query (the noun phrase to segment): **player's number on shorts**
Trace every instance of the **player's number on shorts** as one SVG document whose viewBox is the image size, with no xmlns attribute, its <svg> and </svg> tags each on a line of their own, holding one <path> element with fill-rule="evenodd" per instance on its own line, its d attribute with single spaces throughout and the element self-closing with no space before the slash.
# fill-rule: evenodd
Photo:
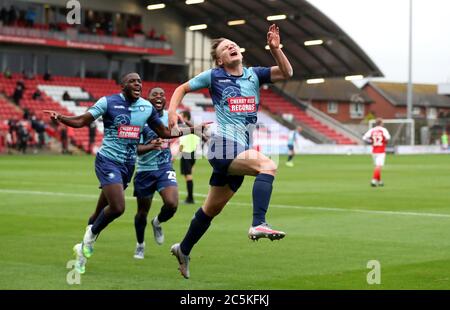
<svg viewBox="0 0 450 310">
<path fill-rule="evenodd" d="M 373 146 L 382 146 L 383 144 L 383 134 L 378 132 L 376 132 L 375 134 L 374 132 L 373 139 Z"/>
<path fill-rule="evenodd" d="M 169 181 L 170 180 L 175 180 L 176 182 L 176 172 L 174 171 L 167 171 Z"/>
</svg>

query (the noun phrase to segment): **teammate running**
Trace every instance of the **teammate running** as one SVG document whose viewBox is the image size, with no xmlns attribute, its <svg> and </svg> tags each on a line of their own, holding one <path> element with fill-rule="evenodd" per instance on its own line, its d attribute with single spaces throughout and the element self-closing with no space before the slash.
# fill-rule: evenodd
<svg viewBox="0 0 450 310">
<path fill-rule="evenodd" d="M 184 134 L 201 131 L 203 124 L 201 128 L 191 128 L 178 131 L 173 135 L 164 125 L 159 118 L 156 110 L 147 100 L 140 98 L 142 87 L 141 77 L 136 73 L 128 73 L 121 80 L 122 93 L 100 98 L 85 114 L 72 117 L 64 116 L 54 111 L 45 111 L 53 119 L 71 127 L 80 128 L 88 125 L 101 116 L 103 116 L 104 130 L 104 137 L 102 146 L 96 156 L 95 169 L 102 190 L 98 202 L 96 212 L 91 216 L 82 241 L 73 247 L 77 257 L 75 268 L 81 274 L 85 272 L 86 259 L 92 256 L 95 242 L 100 232 L 111 222 L 123 214 L 125 207 L 125 199 L 124 192 L 133 174 L 136 157 L 136 151 L 142 129 L 146 124 L 161 137 L 166 138 L 178 137 Z"/>
<path fill-rule="evenodd" d="M 372 155 L 375 166 L 371 183 L 371 187 L 381 186 L 385 186 L 381 178 L 381 171 L 383 166 L 384 166 L 386 154 L 385 152 L 386 146 L 391 137 L 387 129 L 383 127 L 383 121 L 381 118 L 377 118 L 375 123 L 375 127 L 368 130 L 363 136 L 363 140 L 371 144 L 372 146 Z"/>
<path fill-rule="evenodd" d="M 253 188 L 253 221 L 248 233 L 250 239 L 268 238 L 272 240 L 278 240 L 286 236 L 284 232 L 272 229 L 266 222 L 265 216 L 268 208 L 272 191 L 272 186 L 277 168 L 276 164 L 270 159 L 261 153 L 253 149 L 249 149 L 249 127 L 256 124 L 259 101 L 259 88 L 262 84 L 289 79 L 293 74 L 292 67 L 280 47 L 279 28 L 275 25 L 270 25 L 267 35 L 267 43 L 277 65 L 272 67 L 243 67 L 242 61 L 243 57 L 239 47 L 235 42 L 224 38 L 213 40 L 211 55 L 218 67 L 205 71 L 189 81 L 177 87 L 172 97 L 169 109 L 169 128 L 177 128 L 177 118 L 176 109 L 186 93 L 208 87 L 215 108 L 218 124 L 218 132 L 211 140 L 208 156 L 209 161 L 213 168 L 208 196 L 202 207 L 198 209 L 182 242 L 173 245 L 170 252 L 178 258 L 180 272 L 185 278 L 189 278 L 189 255 L 193 247 L 207 230 L 213 218 L 219 214 L 241 185 L 245 175 L 256 176 Z"/>
<path fill-rule="evenodd" d="M 138 145 L 137 150 L 138 154 L 137 165 L 137 172 L 134 178 L 134 195 L 137 200 L 137 213 L 135 217 L 135 226 L 137 242 L 134 258 L 139 259 L 144 259 L 145 244 L 144 240 L 145 230 L 147 223 L 147 216 L 150 209 L 154 193 L 158 191 L 163 201 L 163 205 L 158 215 L 154 217 L 151 223 L 156 243 L 160 245 L 164 242 L 164 235 L 162 230 L 161 223 L 165 222 L 174 216 L 178 206 L 178 189 L 177 185 L 176 174 L 172 166 L 172 158 L 169 146 L 169 141 L 165 141 L 159 138 L 158 135 L 147 126 L 145 126 L 142 134 L 142 138 L 141 142 L 146 143 Z M 161 88 L 157 87 L 150 90 L 148 99 L 158 113 L 159 118 L 166 127 L 168 123 L 168 115 L 164 108 L 166 104 L 165 91 Z"/>
</svg>

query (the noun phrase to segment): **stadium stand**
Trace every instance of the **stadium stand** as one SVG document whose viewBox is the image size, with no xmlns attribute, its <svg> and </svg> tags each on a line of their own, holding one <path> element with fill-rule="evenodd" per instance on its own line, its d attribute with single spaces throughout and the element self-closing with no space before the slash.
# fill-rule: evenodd
<svg viewBox="0 0 450 310">
<path fill-rule="evenodd" d="M 354 141 L 337 132 L 325 125 L 320 122 L 309 115 L 304 111 L 279 95 L 268 89 L 261 89 L 261 103 L 262 107 L 266 109 L 272 113 L 278 115 L 286 114 L 287 113 L 291 114 L 296 121 L 301 124 L 317 131 L 328 138 L 336 144 L 357 144 Z"/>
<path fill-rule="evenodd" d="M 14 105 L 10 103 L 5 99 L 0 97 L 0 120 L 3 121 L 11 119 L 19 119 L 22 117 L 23 113 L 21 110 Z"/>
<path fill-rule="evenodd" d="M 51 81 L 45 80 L 39 75 L 32 80 L 22 80 L 20 75 L 14 74 L 11 80 L 0 76 L 1 85 L 6 96 L 12 96 L 17 81 L 21 80 L 25 85 L 25 91 L 18 107 L 6 100 L 0 101 L 0 110 L 9 112 L 1 113 L 4 120 L 14 117 L 21 118 L 25 108 L 38 118 L 46 118 L 42 110 L 54 110 L 66 115 L 78 115 L 83 113 L 100 98 L 118 92 L 120 87 L 114 80 L 94 78 L 85 78 L 54 76 Z M 206 121 L 215 119 L 212 101 L 207 90 L 187 94 L 180 108 L 190 110 L 193 114 L 193 118 Z M 267 128 L 277 128 L 278 133 L 275 140 L 279 142 L 280 147 L 284 149 L 287 139 L 288 128 L 281 125 L 269 116 L 261 112 L 259 116 L 259 129 L 254 136 L 263 137 Z M 269 91 L 262 91 L 264 106 L 271 111 L 292 111 L 296 108 L 279 96 Z M 74 129 L 71 139 L 72 144 L 89 153 L 89 145 L 88 128 Z M 162 87 L 166 92 L 167 101 L 169 101 L 178 84 L 161 82 L 151 82 L 143 81 L 143 96 L 144 98 L 153 87 Z M 95 146 L 99 148 L 103 135 L 103 127 L 101 122 L 97 122 L 97 131 Z M 40 99 L 33 99 L 32 96 L 38 88 L 42 94 Z M 299 143 L 308 145 L 314 143 L 304 137 Z M 66 91 L 72 100 L 63 100 L 63 96 Z M 332 130 L 323 131 L 334 138 Z M 324 127 L 317 124 L 311 119 L 312 123 L 320 129 Z M 337 142 L 346 141 L 338 137 Z M 58 138 L 54 132 L 53 137 Z"/>
<path fill-rule="evenodd" d="M 86 109 L 86 108 L 78 106 L 75 100 L 86 100 L 90 99 L 90 95 L 79 87 L 68 86 L 38 85 L 38 89 L 44 92 L 55 101 L 60 102 L 61 105 L 65 107 L 71 112 L 76 115 L 82 114 Z M 71 100 L 64 100 L 63 95 L 67 92 Z"/>
<path fill-rule="evenodd" d="M 152 49 L 156 54 L 160 53 L 170 55 L 172 51 L 165 35 L 157 35 L 154 30 L 147 33 L 143 31 L 141 16 L 137 15 L 121 14 L 121 20 L 127 27 L 121 27 L 120 23 L 114 22 L 113 13 L 102 11 L 97 11 L 93 14 L 89 14 L 88 10 L 84 10 L 85 17 L 80 25 L 67 24 L 63 3 L 50 9 L 52 13 L 46 12 L 39 6 L 30 7 L 27 3 L 18 0 L 14 6 L 0 8 L 3 13 L 0 16 L 1 27 L 0 34 L 4 36 L 1 40 L 21 43 L 17 38 L 24 40 L 34 40 L 34 44 L 61 47 L 67 45 L 67 47 L 74 47 L 75 43 L 98 44 L 103 44 L 104 48 L 113 50 L 119 47 L 133 53 L 145 49 Z M 42 23 L 43 17 L 47 14 L 47 22 Z M 78 44 L 77 48 L 84 48 L 82 44 Z"/>
<path fill-rule="evenodd" d="M 0 97 L 0 153 L 3 152 L 7 144 L 12 144 L 13 136 L 8 132 L 10 131 L 9 120 L 19 120 L 22 116 L 23 113 L 15 106 L 4 99 L 5 98 Z"/>
<path fill-rule="evenodd" d="M 79 107 L 76 103 L 76 98 L 85 100 L 90 98 L 89 94 L 81 90 L 80 83 L 80 79 L 73 79 L 65 77 L 54 77 L 52 81 L 45 81 L 41 75 L 32 80 L 22 80 L 20 74 L 13 74 L 12 78 L 8 79 L 2 76 L 0 78 L 1 91 L 10 98 L 13 94 L 17 81 L 22 81 L 25 86 L 25 90 L 18 106 L 14 106 L 14 104 L 6 102 L 8 100 L 2 99 L 3 103 L 0 103 L 2 111 L 9 111 L 8 114 L 2 112 L 0 117 L 4 122 L 11 118 L 22 119 L 22 116 L 26 110 L 38 119 L 44 119 L 46 122 L 46 131 L 48 135 L 59 140 L 61 139 L 53 125 L 43 113 L 44 110 L 53 110 L 65 115 L 75 115 L 86 110 L 86 107 Z M 69 137 L 73 145 L 89 153 L 89 145 L 88 128 L 73 129 L 73 136 Z M 66 89 L 75 101 L 62 101 L 62 94 Z M 95 144 L 97 147 L 101 145 L 103 135 L 100 131 L 96 136 Z M 33 99 L 33 95 L 38 88 L 43 92 L 39 99 Z M 33 137 L 35 133 L 31 130 Z M 118 90 L 116 85 L 115 91 Z M 61 101 L 57 99 L 61 97 Z"/>
</svg>

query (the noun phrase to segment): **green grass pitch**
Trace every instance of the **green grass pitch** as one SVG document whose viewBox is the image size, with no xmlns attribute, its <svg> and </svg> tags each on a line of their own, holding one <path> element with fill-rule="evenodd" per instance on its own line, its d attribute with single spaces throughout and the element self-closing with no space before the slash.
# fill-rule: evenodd
<svg viewBox="0 0 450 310">
<path fill-rule="evenodd" d="M 146 259 L 139 261 L 133 259 L 135 240 L 133 221 L 136 205 L 132 195 L 132 184 L 127 191 L 127 208 L 125 214 L 103 231 L 95 247 L 95 253 L 88 263 L 80 285 L 69 285 L 66 281 L 68 261 L 72 259 L 72 246 L 81 240 L 88 218 L 94 209 L 99 190 L 94 171 L 94 157 L 88 156 L 0 156 L 0 289 L 221 289 L 225 290 L 246 289 L 450 289 L 450 157 L 445 155 L 421 156 L 400 156 L 388 155 L 383 175 L 385 188 L 370 188 L 369 183 L 372 172 L 371 156 L 296 156 L 294 168 L 287 168 L 282 156 L 267 218 L 269 223 L 287 233 L 286 238 L 280 241 L 261 240 L 254 243 L 247 238 L 252 213 L 251 194 L 253 178 L 247 177 L 242 187 L 191 253 L 191 279 L 185 280 L 179 275 L 176 259 L 169 254 L 170 245 L 182 239 L 194 212 L 201 204 L 207 191 L 211 168 L 205 159 L 197 162 L 195 173 L 196 206 L 180 204 L 176 217 L 163 224 L 166 240 L 162 246 L 155 245 L 150 225 L 146 235 Z M 371 260 L 378 260 L 381 265 L 381 285 L 369 285 L 366 280 L 368 272 L 367 262 Z M 150 212 L 150 219 L 159 211 L 161 202 L 158 195 Z M 185 182 L 178 176 L 182 200 L 185 195 Z"/>
</svg>

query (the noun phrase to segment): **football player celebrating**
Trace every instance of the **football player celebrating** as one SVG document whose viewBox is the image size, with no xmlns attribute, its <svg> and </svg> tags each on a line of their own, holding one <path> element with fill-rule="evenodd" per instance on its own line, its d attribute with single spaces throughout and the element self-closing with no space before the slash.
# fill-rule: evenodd
<svg viewBox="0 0 450 310">
<path fill-rule="evenodd" d="M 135 227 L 137 242 L 134 258 L 139 259 L 144 259 L 145 244 L 144 240 L 145 230 L 147 223 L 147 216 L 151 206 L 153 195 L 157 190 L 163 201 L 163 204 L 158 215 L 153 218 L 151 222 L 156 243 L 160 245 L 164 242 L 164 235 L 162 230 L 161 223 L 165 222 L 174 216 L 178 206 L 178 189 L 177 185 L 176 174 L 172 166 L 172 157 L 168 141 L 159 138 L 157 134 L 147 126 L 144 126 L 141 143 L 137 148 L 138 155 L 137 162 L 137 172 L 134 178 L 134 195 L 137 200 L 137 213 L 135 216 Z M 154 106 L 162 123 L 167 127 L 168 121 L 168 115 L 164 108 L 166 104 L 166 99 L 164 90 L 158 86 L 150 90 L 148 97 L 149 102 Z"/>
<path fill-rule="evenodd" d="M 177 132 L 168 130 L 160 119 L 158 112 L 152 104 L 141 97 L 142 83 L 140 76 L 136 73 L 128 73 L 121 78 L 121 93 L 100 98 L 86 113 L 78 116 L 65 116 L 53 111 L 43 111 L 49 114 L 52 119 L 70 127 L 79 128 L 88 126 L 102 115 L 105 131 L 102 146 L 96 156 L 95 165 L 95 171 L 100 184 L 101 191 L 95 212 L 90 218 L 82 242 L 75 245 L 74 250 L 77 260 L 75 266 L 76 271 L 83 275 L 85 271 L 85 266 L 88 258 L 92 256 L 94 249 L 94 244 L 99 234 L 113 221 L 124 213 L 125 207 L 125 196 L 124 192 L 133 175 L 140 135 L 145 124 L 162 138 L 171 138 L 178 137 L 184 134 L 199 133 L 208 124 L 203 124 L 198 128 L 184 128 Z"/>
<path fill-rule="evenodd" d="M 169 110 L 169 128 L 176 128 L 178 119 L 176 109 L 186 93 L 205 88 L 209 89 L 216 113 L 218 125 L 217 135 L 212 136 L 208 154 L 208 158 L 213 170 L 210 180 L 210 188 L 205 202 L 197 211 L 182 242 L 173 245 L 170 252 L 178 258 L 180 272 L 185 278 L 189 278 L 189 255 L 193 247 L 200 239 L 207 230 L 213 218 L 218 215 L 240 187 L 246 175 L 255 177 L 252 194 L 253 202 L 253 220 L 247 236 L 254 241 L 260 238 L 267 238 L 271 240 L 278 240 L 284 237 L 286 233 L 271 228 L 266 222 L 266 216 L 272 192 L 272 186 L 277 170 L 276 164 L 262 153 L 250 148 L 249 139 L 251 132 L 249 127 L 256 125 L 259 102 L 259 88 L 262 84 L 280 81 L 289 79 L 293 74 L 293 70 L 289 61 L 281 49 L 280 42 L 279 28 L 275 25 L 271 25 L 268 30 L 267 37 L 267 43 L 277 66 L 269 67 L 244 67 L 242 62 L 243 58 L 239 46 L 234 42 L 225 38 L 212 40 L 211 55 L 217 67 L 203 72 L 189 81 L 177 87 L 171 99 Z"/>
</svg>

